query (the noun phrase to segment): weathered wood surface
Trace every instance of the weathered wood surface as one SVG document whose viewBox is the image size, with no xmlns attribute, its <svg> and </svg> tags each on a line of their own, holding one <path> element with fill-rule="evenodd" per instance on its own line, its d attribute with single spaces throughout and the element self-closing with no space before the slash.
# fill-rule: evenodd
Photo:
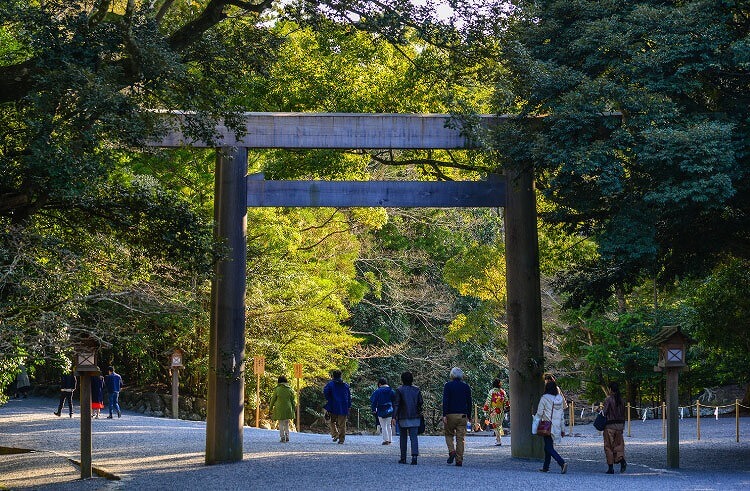
<svg viewBox="0 0 750 491">
<path fill-rule="evenodd" d="M 247 150 L 243 148 L 225 148 L 217 149 L 214 213 L 216 238 L 227 247 L 227 255 L 215 264 L 212 285 L 210 329 L 209 333 L 207 417 L 206 424 L 206 464 L 241 461 L 243 456 L 245 327 L 246 263 L 246 230 L 247 208 L 246 200 Z"/>
<path fill-rule="evenodd" d="M 412 181 L 272 181 L 248 179 L 248 207 L 415 207 L 434 208 L 457 207 L 503 207 L 506 203 L 505 181 L 501 180 L 477 181 L 442 181 L 438 182 Z"/>
<path fill-rule="evenodd" d="M 451 116 L 444 114 L 376 114 L 326 113 L 245 113 L 246 129 L 245 135 L 238 136 L 224 125 L 217 125 L 218 140 L 211 142 L 202 142 L 186 140 L 182 132 L 176 129 L 161 140 L 148 144 L 155 147 L 177 147 L 181 146 L 204 147 L 231 146 L 253 148 L 322 149 L 455 149 L 468 148 L 472 146 L 459 129 L 446 127 Z M 503 118 L 485 115 L 479 117 L 482 124 L 488 125 Z M 178 123 L 185 115 L 174 114 Z"/>
</svg>

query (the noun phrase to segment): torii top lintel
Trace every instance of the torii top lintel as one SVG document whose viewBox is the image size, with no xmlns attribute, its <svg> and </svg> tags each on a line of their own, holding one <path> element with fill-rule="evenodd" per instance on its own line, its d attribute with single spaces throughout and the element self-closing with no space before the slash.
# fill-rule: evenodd
<svg viewBox="0 0 750 491">
<path fill-rule="evenodd" d="M 451 116 L 444 114 L 392 114 L 370 113 L 319 113 L 249 112 L 244 115 L 246 131 L 244 135 L 237 135 L 221 123 L 216 128 L 218 138 L 213 143 L 187 140 L 181 131 L 175 130 L 159 141 L 151 142 L 148 146 L 159 147 L 224 147 L 307 149 L 460 149 L 474 146 L 456 125 L 450 125 Z M 480 115 L 479 120 L 481 125 L 490 125 L 506 116 Z M 171 113 L 179 123 L 187 117 L 185 113 Z"/>
</svg>

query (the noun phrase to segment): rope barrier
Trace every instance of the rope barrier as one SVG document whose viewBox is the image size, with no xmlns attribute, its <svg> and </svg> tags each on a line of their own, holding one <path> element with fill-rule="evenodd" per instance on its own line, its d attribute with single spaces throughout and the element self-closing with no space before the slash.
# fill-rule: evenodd
<svg viewBox="0 0 750 491">
<path fill-rule="evenodd" d="M 733 408 L 735 416 L 735 426 L 736 442 L 739 442 L 740 431 L 739 420 L 740 408 L 750 409 L 750 407 L 740 404 L 739 399 L 736 399 L 734 404 L 716 405 L 711 405 L 703 404 L 699 401 L 693 404 L 685 406 L 678 406 L 679 409 L 680 419 L 684 419 L 684 410 L 690 408 L 696 407 L 696 419 L 697 439 L 701 440 L 701 429 L 700 425 L 701 409 L 709 410 L 713 409 L 713 414 L 716 420 L 719 420 L 720 409 Z M 633 410 L 638 414 L 640 419 L 644 422 L 648 419 L 649 413 L 654 414 L 653 419 L 656 419 L 656 411 L 660 411 L 662 422 L 662 439 L 666 439 L 666 413 L 667 415 L 666 403 L 662 403 L 661 406 L 642 407 L 636 406 L 632 406 L 628 403 L 626 404 L 627 422 L 627 436 L 631 437 L 631 415 Z M 581 407 L 580 419 L 584 418 L 586 412 L 590 411 L 591 416 L 594 416 L 604 408 L 600 405 L 593 404 L 590 409 L 586 407 Z M 574 423 L 575 405 L 571 400 L 570 407 L 570 423 L 571 435 Z"/>
</svg>

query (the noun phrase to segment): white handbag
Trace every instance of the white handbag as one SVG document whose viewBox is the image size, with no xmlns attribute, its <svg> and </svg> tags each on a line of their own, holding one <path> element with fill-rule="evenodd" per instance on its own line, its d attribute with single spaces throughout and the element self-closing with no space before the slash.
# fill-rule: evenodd
<svg viewBox="0 0 750 491">
<path fill-rule="evenodd" d="M 541 419 L 538 415 L 534 415 L 532 421 L 531 429 L 531 433 L 532 435 L 536 435 L 538 426 Z"/>
</svg>

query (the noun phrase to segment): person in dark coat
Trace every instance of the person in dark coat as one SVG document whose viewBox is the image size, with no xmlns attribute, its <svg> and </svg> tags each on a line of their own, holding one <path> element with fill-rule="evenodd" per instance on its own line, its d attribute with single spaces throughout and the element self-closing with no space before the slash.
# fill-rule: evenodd
<svg viewBox="0 0 750 491">
<path fill-rule="evenodd" d="M 418 439 L 418 430 L 421 422 L 423 406 L 423 400 L 420 388 L 413 385 L 413 375 L 407 371 L 401 375 L 402 385 L 396 389 L 396 393 L 394 409 L 394 419 L 397 425 L 400 429 L 399 433 L 400 445 L 400 464 L 406 464 L 407 438 L 411 441 L 411 465 L 417 465 L 417 458 L 419 454 Z"/>
<path fill-rule="evenodd" d="M 471 389 L 463 380 L 463 372 L 459 367 L 453 367 L 450 372 L 450 381 L 444 385 L 442 407 L 443 405 L 443 418 L 445 438 L 449 454 L 447 463 L 451 465 L 455 459 L 455 466 L 462 466 L 464 454 L 465 439 L 468 419 L 473 407 Z"/>
<path fill-rule="evenodd" d="M 347 417 L 351 406 L 351 395 L 349 385 L 342 380 L 342 373 L 339 369 L 332 371 L 332 380 L 327 383 L 323 390 L 326 401 L 325 409 L 330 415 L 330 430 L 333 441 L 342 444 L 345 442 Z"/>
<path fill-rule="evenodd" d="M 104 378 L 100 375 L 91 375 L 91 403 L 92 413 L 95 419 L 99 419 L 100 412 L 104 407 L 103 401 L 104 399 Z"/>
<path fill-rule="evenodd" d="M 77 381 L 74 374 L 70 371 L 61 376 L 60 397 L 58 408 L 54 414 L 59 417 L 61 413 L 64 403 L 67 402 L 70 417 L 71 419 L 73 414 L 72 397 L 73 393 L 77 387 Z"/>
</svg>

